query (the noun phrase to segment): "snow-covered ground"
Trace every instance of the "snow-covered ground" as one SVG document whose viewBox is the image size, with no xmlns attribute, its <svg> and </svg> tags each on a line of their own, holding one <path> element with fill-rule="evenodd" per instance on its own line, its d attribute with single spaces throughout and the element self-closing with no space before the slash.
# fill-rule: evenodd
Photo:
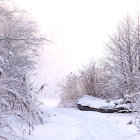
<svg viewBox="0 0 140 140">
<path fill-rule="evenodd" d="M 132 116 L 128 114 L 111 114 L 95 112 L 86 111 L 81 111 L 77 109 L 67 108 L 50 108 L 52 109 L 48 109 L 48 111 L 52 116 L 48 121 L 48 123 L 43 126 L 40 126 L 36 128 L 33 134 L 33 135 L 28 137 L 29 140 L 140 140 L 140 133 L 137 128 L 133 125 L 129 125 L 127 124 L 131 119 L 132 121 Z"/>
</svg>

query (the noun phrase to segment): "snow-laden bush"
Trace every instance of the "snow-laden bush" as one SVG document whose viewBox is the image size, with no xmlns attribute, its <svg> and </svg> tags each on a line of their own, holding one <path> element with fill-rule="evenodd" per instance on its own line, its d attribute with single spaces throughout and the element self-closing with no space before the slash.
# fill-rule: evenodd
<svg viewBox="0 0 140 140">
<path fill-rule="evenodd" d="M 20 130 L 22 135 L 28 130 L 33 129 L 35 125 L 43 123 L 43 119 L 44 113 L 39 109 L 40 104 L 36 97 L 36 93 L 32 84 L 29 79 L 29 73 L 35 69 L 35 63 L 32 58 L 37 55 L 37 49 L 41 46 L 44 39 L 40 36 L 36 26 L 34 22 L 30 20 L 28 14 L 23 11 L 20 11 L 16 9 L 11 11 L 7 8 L 0 6 L 0 138 L 7 139 L 15 139 L 13 140 L 20 139 L 17 137 Z"/>
</svg>

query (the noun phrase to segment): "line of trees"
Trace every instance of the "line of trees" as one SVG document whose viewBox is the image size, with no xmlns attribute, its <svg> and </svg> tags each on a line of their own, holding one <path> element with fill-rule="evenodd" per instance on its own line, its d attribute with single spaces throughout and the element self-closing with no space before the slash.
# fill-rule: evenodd
<svg viewBox="0 0 140 140">
<path fill-rule="evenodd" d="M 36 93 L 32 84 L 29 79 L 30 72 L 35 69 L 35 63 L 33 59 L 38 53 L 38 49 L 42 46 L 45 39 L 40 35 L 36 25 L 29 17 L 25 11 L 16 10 L 18 9 L 10 10 L 8 7 L 0 6 L 0 139 L 19 139 L 17 136 L 19 131 L 13 131 L 21 129 L 23 135 L 27 130 L 29 131 L 34 128 L 34 125 L 38 124 L 43 123 L 43 119 L 44 113 L 39 109 L 40 104 L 36 97 Z"/>
<path fill-rule="evenodd" d="M 137 17 L 134 18 L 128 15 L 121 21 L 117 27 L 116 31 L 110 37 L 109 35 L 109 40 L 105 45 L 106 51 L 105 58 L 100 61 L 100 64 L 96 65 L 92 62 L 85 68 L 80 71 L 80 73 L 71 75 L 72 76 L 68 76 L 64 82 L 61 87 L 62 91 L 63 94 L 61 95 L 62 99 L 61 101 L 64 105 L 66 100 L 70 100 L 74 102 L 80 97 L 84 95 L 91 95 L 95 97 L 104 98 L 108 100 L 122 98 L 124 98 L 125 95 L 129 95 L 134 93 L 138 93 L 140 90 L 140 18 L 138 13 Z M 73 88 L 75 87 L 74 92 L 68 92 Z M 71 82 L 72 84 L 68 81 L 74 81 L 76 82 Z M 73 87 L 73 85 L 77 85 Z"/>
</svg>

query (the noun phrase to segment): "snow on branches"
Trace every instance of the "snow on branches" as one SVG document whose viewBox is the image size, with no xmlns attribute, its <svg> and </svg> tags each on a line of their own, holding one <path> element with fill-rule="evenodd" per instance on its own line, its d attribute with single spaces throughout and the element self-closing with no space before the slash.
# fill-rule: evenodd
<svg viewBox="0 0 140 140">
<path fill-rule="evenodd" d="M 15 10 L 11 11 L 7 8 L 3 7 L 0 7 L 0 133 L 0 138 L 8 139 L 7 136 L 13 136 L 11 135 L 17 136 L 16 132 L 14 132 L 15 128 L 23 125 L 24 131 L 31 128 L 33 129 L 34 125 L 38 124 L 43 123 L 43 117 L 44 113 L 40 110 L 39 106 L 39 102 L 37 100 L 34 89 L 32 84 L 27 77 L 29 72 L 35 69 L 35 63 L 32 58 L 38 54 L 37 49 L 41 46 L 44 39 L 40 36 L 37 28 L 34 22 L 29 19 L 27 15 L 23 11 Z"/>
</svg>

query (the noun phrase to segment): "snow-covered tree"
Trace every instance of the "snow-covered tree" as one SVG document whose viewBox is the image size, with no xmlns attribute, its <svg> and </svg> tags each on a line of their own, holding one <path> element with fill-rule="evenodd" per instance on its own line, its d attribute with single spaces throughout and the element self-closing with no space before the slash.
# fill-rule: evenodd
<svg viewBox="0 0 140 140">
<path fill-rule="evenodd" d="M 40 104 L 37 100 L 36 96 L 36 92 L 34 90 L 33 86 L 28 77 L 31 71 L 35 69 L 35 63 L 33 59 L 37 54 L 38 49 L 43 43 L 44 38 L 40 36 L 36 25 L 31 19 L 25 11 L 20 11 L 16 9 L 11 11 L 7 8 L 0 6 L 0 138 L 8 139 L 8 136 L 17 135 L 13 127 L 20 125 L 24 126 L 24 132 L 28 129 L 33 128 L 35 124 L 43 123 L 43 112 L 39 108 L 39 104 Z M 17 125 L 12 122 L 18 121 Z"/>
<path fill-rule="evenodd" d="M 118 85 L 123 91 L 125 95 L 126 94 L 138 91 L 139 89 L 139 88 L 136 81 L 137 81 L 136 78 L 138 74 L 139 66 L 139 29 L 134 19 L 133 19 L 129 16 L 127 16 L 119 25 L 116 32 L 111 36 L 110 35 L 110 40 L 106 45 L 108 53 L 107 58 L 106 64 L 110 73 L 110 74 L 114 80 L 115 79 L 118 83 Z"/>
</svg>

